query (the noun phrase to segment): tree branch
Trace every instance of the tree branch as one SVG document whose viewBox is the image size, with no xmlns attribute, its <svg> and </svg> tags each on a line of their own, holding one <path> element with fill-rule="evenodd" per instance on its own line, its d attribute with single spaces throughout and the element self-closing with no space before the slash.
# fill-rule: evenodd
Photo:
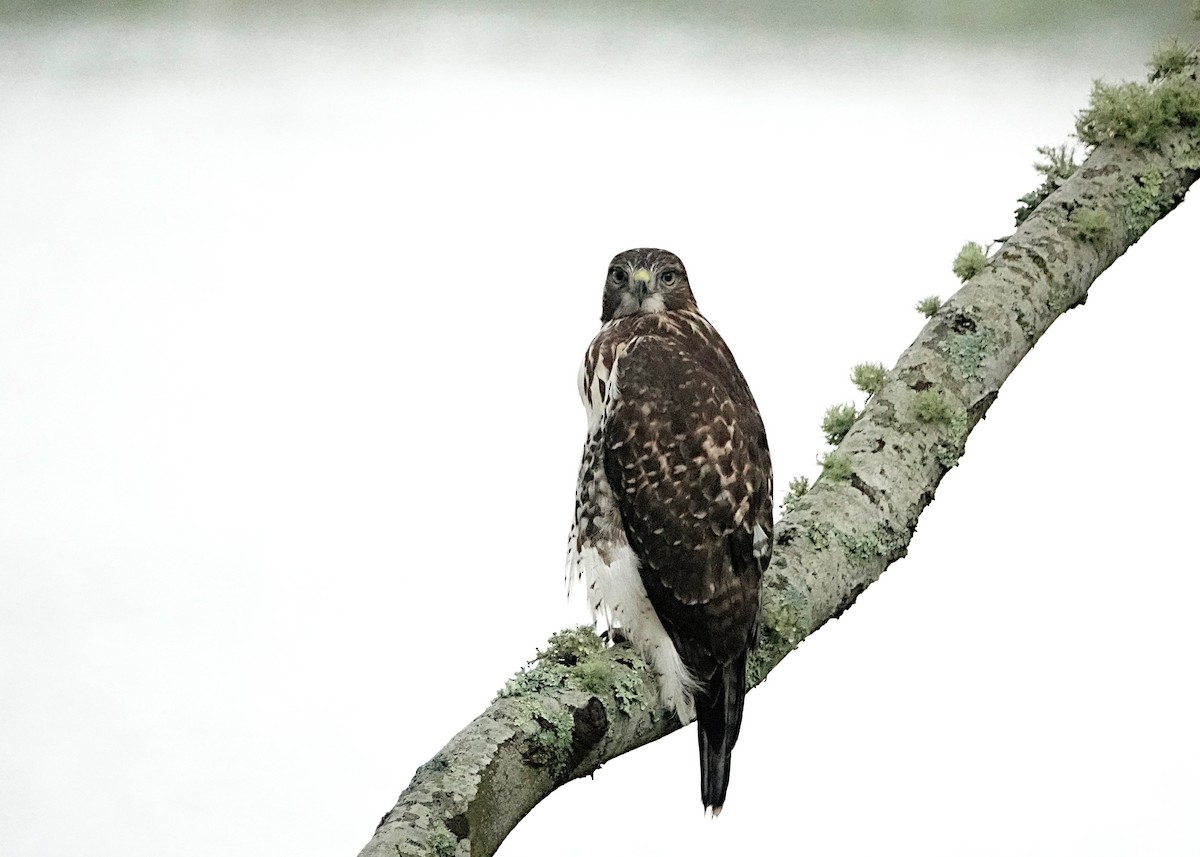
<svg viewBox="0 0 1200 857">
<path fill-rule="evenodd" d="M 1118 127 L 1060 187 L 1043 200 L 984 267 L 938 310 L 894 367 L 836 450 L 844 466 L 828 470 L 777 525 L 775 557 L 764 581 L 761 640 L 750 665 L 750 682 L 755 685 L 807 636 L 843 612 L 891 563 L 905 555 L 919 518 L 946 472 L 958 462 L 971 429 L 984 417 L 1006 379 L 1059 315 L 1085 302 L 1092 283 L 1152 225 L 1174 208 L 1200 174 L 1200 130 L 1196 122 L 1197 84 L 1193 65 L 1176 74 L 1172 83 L 1191 104 L 1147 138 Z M 588 628 L 557 634 L 532 666 L 514 677 L 497 699 L 419 770 L 359 857 L 491 855 L 524 814 L 558 786 L 596 770 L 602 763 L 680 728 L 674 715 L 657 707 L 656 676 L 626 644 L 605 648 Z"/>
</svg>

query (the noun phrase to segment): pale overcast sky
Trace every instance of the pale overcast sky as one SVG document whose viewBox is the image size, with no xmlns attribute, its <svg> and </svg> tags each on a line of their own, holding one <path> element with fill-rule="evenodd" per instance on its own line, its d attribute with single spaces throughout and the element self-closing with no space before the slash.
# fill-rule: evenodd
<svg viewBox="0 0 1200 857">
<path fill-rule="evenodd" d="M 0 854 L 354 856 L 420 764 L 481 710 L 550 633 L 584 617 L 564 600 L 563 563 L 585 421 L 575 388 L 579 358 L 596 329 L 606 262 L 628 246 L 664 246 L 684 258 L 699 304 L 732 346 L 766 416 L 781 499 L 790 476 L 816 474 L 823 409 L 856 396 L 847 375 L 857 361 L 893 362 L 922 326 L 916 300 L 956 289 L 949 264 L 962 243 L 1008 235 L 1017 197 L 1036 186 L 1035 147 L 1065 141 L 1094 78 L 1138 78 L 1161 27 L 1089 29 L 1050 47 L 797 34 L 416 8 L 382 13 L 367 8 L 330 20 L 86 19 L 0 28 L 0 782 Z M 926 513 L 908 554 L 845 615 L 808 640 L 749 698 L 725 813 L 714 823 L 700 815 L 694 728 L 631 754 L 552 795 L 515 830 L 500 855 L 803 853 L 813 855 L 1195 855 L 1200 847 L 1196 612 L 1194 394 L 1200 211 L 1190 199 L 1123 257 L 1019 366 Z"/>
</svg>

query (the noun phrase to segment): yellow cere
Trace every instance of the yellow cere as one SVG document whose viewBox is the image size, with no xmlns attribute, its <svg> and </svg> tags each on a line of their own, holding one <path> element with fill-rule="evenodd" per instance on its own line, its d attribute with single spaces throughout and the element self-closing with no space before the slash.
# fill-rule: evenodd
<svg viewBox="0 0 1200 857">
<path fill-rule="evenodd" d="M 633 275 L 633 280 L 639 282 L 644 282 L 649 283 L 651 280 L 651 274 L 646 268 L 638 268 Z"/>
</svg>

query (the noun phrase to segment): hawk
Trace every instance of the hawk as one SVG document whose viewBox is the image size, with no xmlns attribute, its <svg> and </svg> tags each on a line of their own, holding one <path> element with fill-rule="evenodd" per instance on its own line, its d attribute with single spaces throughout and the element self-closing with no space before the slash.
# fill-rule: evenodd
<svg viewBox="0 0 1200 857">
<path fill-rule="evenodd" d="M 761 578 L 773 552 L 772 471 L 764 425 L 749 387 L 725 342 L 697 308 L 684 265 L 676 255 L 660 249 L 633 249 L 617 255 L 609 266 L 604 288 L 600 330 L 586 351 L 579 375 L 580 394 L 587 413 L 588 434 L 582 457 L 569 551 L 568 578 L 583 581 L 595 620 L 629 639 L 659 675 L 663 703 L 685 724 L 697 718 L 702 798 L 705 809 L 719 815 L 727 793 L 732 748 L 738 739 L 746 689 L 746 658 L 757 636 Z"/>
</svg>

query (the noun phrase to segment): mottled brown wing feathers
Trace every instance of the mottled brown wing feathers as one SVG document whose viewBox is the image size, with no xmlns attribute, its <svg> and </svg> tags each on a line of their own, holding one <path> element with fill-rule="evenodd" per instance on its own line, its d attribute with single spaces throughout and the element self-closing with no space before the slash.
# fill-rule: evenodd
<svg viewBox="0 0 1200 857">
<path fill-rule="evenodd" d="M 641 573 L 649 596 L 686 663 L 702 678 L 746 649 L 757 625 L 759 579 L 768 562 L 772 526 L 770 462 L 764 428 L 751 394 L 727 347 L 711 327 L 706 323 L 635 336 L 620 354 L 616 389 L 606 416 L 604 467 L 617 499 L 627 535 L 641 562 Z M 766 553 L 754 554 L 756 525 L 766 535 Z"/>
</svg>

